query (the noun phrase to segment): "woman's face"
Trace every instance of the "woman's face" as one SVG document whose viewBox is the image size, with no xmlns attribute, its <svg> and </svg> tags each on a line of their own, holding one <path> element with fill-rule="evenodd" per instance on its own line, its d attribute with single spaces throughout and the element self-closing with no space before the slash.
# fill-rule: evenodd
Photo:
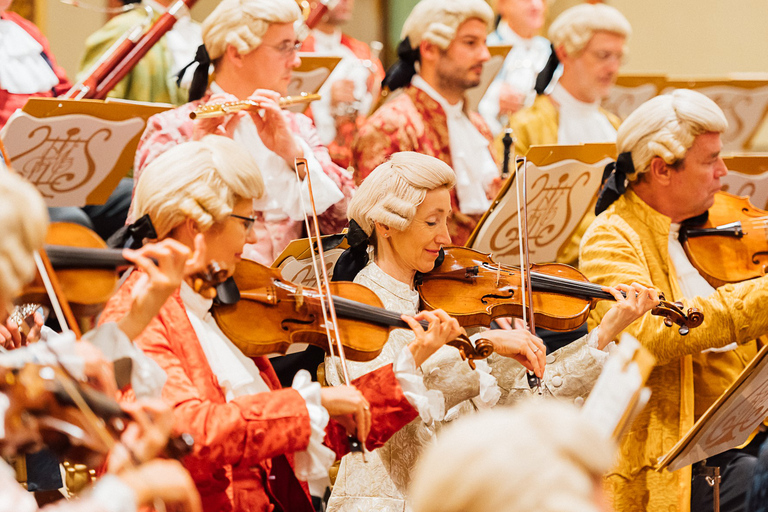
<svg viewBox="0 0 768 512">
<path fill-rule="evenodd" d="M 451 240 L 448 232 L 447 223 L 451 210 L 450 191 L 446 186 L 427 192 L 424 200 L 418 207 L 410 225 L 403 231 L 385 227 L 377 223 L 377 264 L 386 266 L 385 271 L 396 269 L 398 275 L 392 276 L 398 278 L 408 276 L 409 283 L 416 271 L 423 272 L 431 271 L 443 245 L 450 244 Z"/>
<path fill-rule="evenodd" d="M 252 205 L 252 199 L 238 199 L 235 204 L 231 215 L 221 221 L 216 223 L 204 233 L 207 250 L 208 260 L 216 263 L 233 273 L 236 264 L 240 261 L 243 250 L 243 246 L 247 243 L 255 243 L 256 239 L 252 223 L 239 217 L 253 218 L 255 216 Z"/>
</svg>

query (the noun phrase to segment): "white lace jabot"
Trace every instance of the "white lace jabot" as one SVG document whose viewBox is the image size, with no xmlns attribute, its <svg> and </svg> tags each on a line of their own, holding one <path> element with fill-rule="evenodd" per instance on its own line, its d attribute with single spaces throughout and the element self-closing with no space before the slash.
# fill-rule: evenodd
<svg viewBox="0 0 768 512">
<path fill-rule="evenodd" d="M 617 132 L 609 120 L 599 109 L 599 102 L 587 103 L 577 100 L 563 87 L 558 82 L 553 89 L 551 96 L 559 105 L 558 144 L 608 143 L 616 141 Z"/>
<path fill-rule="evenodd" d="M 59 80 L 42 54 L 44 48 L 31 35 L 13 21 L 0 19 L 0 87 L 12 94 L 33 94 L 49 91 L 58 84 Z"/>
</svg>

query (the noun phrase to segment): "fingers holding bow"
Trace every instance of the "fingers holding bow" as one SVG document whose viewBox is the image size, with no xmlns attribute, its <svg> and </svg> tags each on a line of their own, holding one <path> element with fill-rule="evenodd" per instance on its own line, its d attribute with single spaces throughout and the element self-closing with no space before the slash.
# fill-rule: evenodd
<svg viewBox="0 0 768 512">
<path fill-rule="evenodd" d="M 370 405 L 361 392 L 353 386 L 347 385 L 321 388 L 321 404 L 328 412 L 332 418 L 343 425 L 349 433 L 353 434 L 364 444 L 370 432 L 372 423 Z"/>
<path fill-rule="evenodd" d="M 514 359 L 529 370 L 534 372 L 537 377 L 542 378 L 546 364 L 546 347 L 541 339 L 516 323 L 516 328 L 512 330 L 496 329 L 482 332 L 482 337 L 492 342 L 496 353 L 502 356 Z"/>
</svg>

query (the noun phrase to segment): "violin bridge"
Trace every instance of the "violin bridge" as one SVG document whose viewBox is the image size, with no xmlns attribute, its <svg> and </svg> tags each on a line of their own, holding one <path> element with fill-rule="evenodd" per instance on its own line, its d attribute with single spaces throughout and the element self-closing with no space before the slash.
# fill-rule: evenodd
<svg viewBox="0 0 768 512">
<path fill-rule="evenodd" d="M 296 288 L 296 292 L 293 294 L 295 299 L 295 309 L 297 312 L 304 306 L 304 301 L 303 286 L 299 283 Z"/>
</svg>

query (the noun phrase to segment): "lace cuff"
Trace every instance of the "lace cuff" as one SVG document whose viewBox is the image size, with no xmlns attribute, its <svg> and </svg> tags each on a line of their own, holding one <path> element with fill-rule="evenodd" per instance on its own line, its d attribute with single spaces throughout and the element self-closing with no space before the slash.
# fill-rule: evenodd
<svg viewBox="0 0 768 512">
<path fill-rule="evenodd" d="M 492 375 L 490 366 L 486 360 L 475 360 L 476 370 L 479 380 L 479 391 L 478 396 L 472 398 L 473 403 L 480 409 L 488 409 L 496 405 L 501 396 L 501 391 L 498 385 L 497 379 Z M 470 340 L 474 345 L 479 338 L 482 338 L 486 328 L 481 331 L 475 333 L 470 336 Z"/>
<path fill-rule="evenodd" d="M 90 494 L 90 500 L 100 505 L 106 512 L 135 512 L 137 509 L 136 497 L 134 491 L 114 475 L 105 475 L 99 479 Z"/>
<path fill-rule="evenodd" d="M 421 370 L 417 368 L 411 350 L 406 345 L 400 353 L 393 365 L 393 370 L 407 400 L 417 411 L 422 420 L 428 424 L 443 420 L 445 413 L 445 400 L 442 392 L 438 390 L 427 390 Z"/>
<path fill-rule="evenodd" d="M 589 332 L 586 338 L 586 345 L 591 355 L 599 361 L 605 361 L 610 353 L 616 348 L 616 343 L 613 341 L 609 342 L 602 350 L 598 348 L 599 325 Z"/>
<path fill-rule="evenodd" d="M 335 461 L 335 453 L 323 444 L 325 436 L 325 430 L 330 418 L 326 409 L 321 405 L 320 384 L 316 382 L 312 382 L 310 374 L 305 370 L 301 370 L 295 376 L 291 387 L 300 393 L 306 404 L 310 421 L 311 433 L 308 445 L 305 451 L 296 452 L 294 458 L 295 464 L 294 471 L 299 480 L 305 481 L 327 477 L 329 469 Z"/>
</svg>

